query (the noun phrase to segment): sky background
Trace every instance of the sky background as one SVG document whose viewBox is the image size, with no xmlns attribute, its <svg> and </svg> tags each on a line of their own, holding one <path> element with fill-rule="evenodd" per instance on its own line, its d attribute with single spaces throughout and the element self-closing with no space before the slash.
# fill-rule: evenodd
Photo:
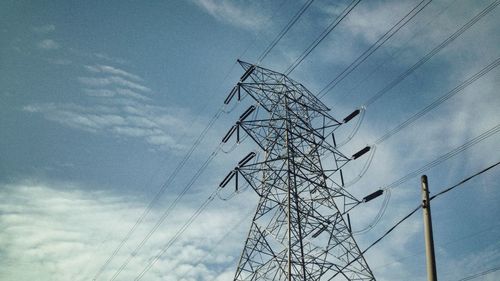
<svg viewBox="0 0 500 281">
<path fill-rule="evenodd" d="M 235 63 L 237 58 L 253 63 L 305 1 L 239 1 L 217 0 L 155 1 L 4 1 L 0 5 L 0 280 L 92 280 L 207 125 L 243 72 Z M 497 67 L 378 146 L 368 170 L 349 190 L 360 198 L 395 181 L 500 124 L 500 71 Z M 500 10 L 498 6 L 369 107 L 355 137 L 340 149 L 348 156 L 371 143 L 500 57 Z M 500 212 L 499 171 L 497 167 L 433 201 L 434 236 L 439 280 L 456 280 L 500 266 Z M 430 4 L 322 99 L 336 119 L 343 119 L 494 1 L 438 0 Z M 227 200 L 215 198 L 210 205 L 144 276 L 142 280 L 232 280 L 258 198 L 250 189 Z M 415 0 L 391 1 L 362 1 L 289 76 L 316 94 L 419 2 Z M 214 159 L 140 251 L 135 254 L 116 280 L 133 280 L 205 200 L 240 159 L 256 147 L 249 139 L 233 149 L 229 144 Z M 206 159 L 217 148 L 222 137 L 251 102 L 247 99 L 232 105 L 218 118 L 189 159 L 126 244 L 96 279 L 108 281 L 189 182 Z M 377 280 L 426 280 L 422 217 L 419 211 L 364 255 Z M 316 1 L 260 64 L 282 73 L 351 1 Z M 500 133 L 496 133 L 427 171 L 431 193 L 435 193 L 500 160 Z M 367 232 L 354 236 L 362 250 L 420 203 L 420 179 L 421 172 L 390 191 L 390 201 L 380 221 Z M 383 204 L 381 198 L 358 207 L 351 215 L 354 231 L 370 226 Z M 368 158 L 360 158 L 343 171 L 347 178 L 355 179 Z M 354 128 L 354 121 L 337 130 L 336 139 L 345 139 Z M 475 280 L 500 280 L 500 270 Z"/>
</svg>

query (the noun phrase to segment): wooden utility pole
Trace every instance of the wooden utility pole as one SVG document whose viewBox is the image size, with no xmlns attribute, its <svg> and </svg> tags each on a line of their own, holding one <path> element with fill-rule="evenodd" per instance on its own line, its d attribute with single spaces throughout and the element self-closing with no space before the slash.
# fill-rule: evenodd
<svg viewBox="0 0 500 281">
<path fill-rule="evenodd" d="M 421 178 L 422 202 L 423 215 L 424 223 L 425 245 L 426 251 L 426 257 L 427 279 L 429 281 L 437 281 L 436 265 L 435 258 L 434 246 L 432 224 L 431 213 L 431 209 L 430 205 L 428 183 L 427 176 L 423 175 Z"/>
</svg>

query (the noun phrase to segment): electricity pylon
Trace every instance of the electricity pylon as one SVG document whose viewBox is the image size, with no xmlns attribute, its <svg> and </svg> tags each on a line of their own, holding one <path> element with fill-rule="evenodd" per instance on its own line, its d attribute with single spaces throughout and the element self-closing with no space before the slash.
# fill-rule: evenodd
<svg viewBox="0 0 500 281">
<path fill-rule="evenodd" d="M 375 280 L 373 275 L 351 233 L 347 212 L 363 201 L 371 200 L 368 195 L 361 202 L 344 189 L 342 169 L 349 161 L 357 158 L 368 151 L 369 146 L 348 158 L 336 148 L 333 132 L 343 123 L 353 118 L 359 111 L 347 116 L 342 123 L 329 115 L 329 109 L 302 85 L 282 74 L 244 62 L 239 61 L 245 72 L 225 101 L 227 105 L 236 95 L 239 100 L 245 94 L 257 102 L 244 112 L 223 139 L 224 144 L 234 135 L 240 142 L 240 134 L 245 133 L 263 150 L 263 160 L 257 160 L 255 151 L 249 154 L 239 162 L 237 167 L 227 175 L 220 185 L 224 188 L 234 180 L 237 190 L 241 176 L 259 196 L 258 204 L 235 275 L 234 280 L 315 280 Z"/>
</svg>

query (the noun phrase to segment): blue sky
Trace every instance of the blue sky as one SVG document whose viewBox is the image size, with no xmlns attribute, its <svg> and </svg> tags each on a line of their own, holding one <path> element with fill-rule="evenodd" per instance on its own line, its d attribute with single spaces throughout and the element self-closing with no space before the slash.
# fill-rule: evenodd
<svg viewBox="0 0 500 281">
<path fill-rule="evenodd" d="M 188 0 L 184 1 L 7 1 L 0 3 L 0 212 L 0 280 L 91 280 L 198 137 L 243 72 L 235 63 L 237 58 L 253 63 L 304 2 L 271 1 Z M 379 145 L 367 172 L 349 191 L 361 197 L 391 183 L 500 124 L 499 68 L 495 68 L 443 103 Z M 369 107 L 358 132 L 341 150 L 350 155 L 389 131 L 500 57 L 500 12 L 498 6 Z M 456 280 L 500 265 L 499 178 L 498 167 L 432 202 L 439 280 Z M 435 0 L 323 98 L 323 102 L 332 109 L 332 115 L 341 119 L 365 102 L 494 1 Z M 231 280 L 250 223 L 248 215 L 255 207 L 256 195 L 248 190 L 227 201 L 216 198 L 184 234 L 146 274 L 142 280 Z M 289 76 L 317 93 L 420 1 L 362 1 Z M 255 146 L 249 139 L 229 153 L 219 153 L 147 243 L 116 279 L 132 281 L 207 197 L 235 164 Z M 378 280 L 426 280 L 421 216 L 419 212 L 365 255 Z M 251 103 L 247 98 L 219 118 L 136 232 L 97 279 L 108 281 L 189 181 L 237 118 Z M 283 72 L 350 1 L 316 1 L 260 64 L 267 68 Z M 425 172 L 429 177 L 431 193 L 442 189 L 500 160 L 498 132 Z M 383 217 L 369 232 L 355 236 L 362 250 L 420 202 L 419 175 L 391 190 L 391 199 Z M 369 226 L 382 205 L 382 199 L 356 208 L 351 217 L 354 230 Z M 346 177 L 356 178 L 366 160 L 360 158 L 345 170 Z M 354 123 L 338 130 L 338 140 L 348 136 Z M 475 280 L 500 280 L 498 271 Z M 223 236 L 225 242 L 213 247 Z"/>
</svg>

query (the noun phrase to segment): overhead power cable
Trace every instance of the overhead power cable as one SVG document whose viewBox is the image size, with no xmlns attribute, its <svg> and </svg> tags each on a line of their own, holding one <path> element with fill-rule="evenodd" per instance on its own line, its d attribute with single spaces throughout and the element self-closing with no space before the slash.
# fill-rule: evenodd
<svg viewBox="0 0 500 281">
<path fill-rule="evenodd" d="M 292 18 L 278 34 L 275 38 L 266 48 L 258 58 L 257 64 L 258 66 L 261 62 L 278 43 L 292 27 L 298 20 L 309 7 L 312 3 L 315 0 L 307 0 L 303 5 Z"/>
<path fill-rule="evenodd" d="M 495 167 L 500 164 L 500 162 L 498 162 L 466 178 L 454 185 L 441 191 L 438 193 L 430 197 L 430 200 L 434 200 L 433 199 L 442 195 L 454 189 L 472 179 L 477 176 L 478 176 Z"/>
<path fill-rule="evenodd" d="M 359 175 L 352 181 L 346 184 L 345 186 L 349 186 L 355 183 L 362 178 L 362 177 L 367 171 L 373 159 L 376 147 L 385 141 L 405 128 L 411 125 L 420 118 L 461 91 L 474 82 L 495 68 L 500 64 L 500 58 L 498 58 L 476 73 L 464 81 L 444 95 L 440 97 L 430 104 L 394 128 L 387 132 L 375 141 L 370 147 L 372 151 L 369 158 Z"/>
<path fill-rule="evenodd" d="M 213 125 L 223 112 L 223 107 L 221 107 L 214 115 L 207 125 L 197 138 L 182 160 L 181 160 L 167 180 L 161 187 L 159 191 L 155 195 L 146 208 L 118 245 L 98 271 L 95 275 L 93 279 L 95 281 L 99 278 L 102 273 L 128 240 L 149 213 L 152 208 L 170 185 L 184 165 L 190 158 L 195 149 L 196 149 Z M 228 71 L 225 75 L 221 84 L 227 79 L 238 62 L 234 62 Z M 240 57 L 244 55 L 256 41 L 256 39 L 254 39 L 241 54 Z M 287 1 L 283 0 L 279 7 L 280 8 Z M 273 13 L 273 17 L 279 9 L 276 9 Z M 268 51 L 271 51 L 271 47 Z"/>
<path fill-rule="evenodd" d="M 216 113 L 207 126 L 196 140 L 192 147 L 174 170 L 173 172 L 154 197 L 148 206 L 141 215 L 119 244 L 118 246 L 108 258 L 98 271 L 93 280 L 97 280 L 97 279 L 128 240 L 149 213 L 152 207 L 162 195 L 181 169 L 183 168 L 185 164 L 206 134 L 223 112 L 221 107 Z M 308 6 L 304 5 L 297 15 L 291 20 L 291 24 L 287 25 L 288 27 L 284 33 L 280 33 L 280 38 L 264 51 L 263 55 L 260 59 L 261 62 L 278 42 L 305 11 L 314 0 L 310 0 Z M 224 80 L 225 81 L 236 64 L 236 61 L 231 67 L 227 74 L 225 75 Z M 255 39 L 243 52 L 240 56 L 241 58 L 255 42 Z M 281 7 L 286 1 L 283 1 L 280 6 Z M 274 15 L 279 9 L 278 9 L 272 14 Z"/>
<path fill-rule="evenodd" d="M 221 107 L 216 113 L 209 122 L 206 128 L 203 130 L 187 153 L 154 197 L 132 227 L 128 232 L 105 262 L 100 268 L 92 280 L 97 280 L 112 260 L 114 258 L 145 218 L 150 212 L 153 206 L 159 199 L 188 160 L 208 131 L 224 111 Z M 309 0 L 299 11 L 271 44 L 264 52 L 259 59 L 259 62 L 263 60 L 268 54 L 295 23 L 310 5 L 314 0 Z M 236 64 L 235 62 L 223 79 L 226 80 Z M 240 56 L 247 52 L 251 45 L 249 45 Z M 283 1 L 281 5 L 282 5 L 287 1 Z M 174 201 L 174 205 L 178 202 Z M 251 43 L 254 44 L 255 40 Z"/>
<path fill-rule="evenodd" d="M 480 235 L 484 234 L 488 232 L 495 231 L 500 225 L 500 224 L 497 224 L 492 226 L 485 229 L 480 230 L 461 237 L 457 239 L 451 240 L 446 241 L 448 242 L 442 243 L 440 245 L 441 247 L 444 246 L 457 243 L 460 242 L 473 238 L 475 238 Z M 421 253 L 425 253 L 425 249 L 421 249 L 421 250 L 414 251 L 414 253 L 413 254 L 402 257 L 385 264 L 378 266 L 372 268 L 374 269 L 378 269 L 387 267 L 393 264 L 399 263 L 404 260 L 408 258 L 414 257 L 423 254 Z"/>
<path fill-rule="evenodd" d="M 455 5 L 458 0 L 453 0 L 443 7 L 436 13 L 430 16 L 430 20 L 426 22 L 426 23 L 422 25 L 418 24 L 418 29 L 414 32 L 413 32 L 411 37 L 406 40 L 397 51 L 390 55 L 391 59 L 394 59 L 398 57 L 405 51 L 409 49 L 409 43 L 417 38 L 430 28 L 433 23 L 438 19 L 451 7 Z M 381 67 L 385 66 L 390 60 L 386 59 L 380 63 L 374 68 L 366 75 L 357 82 L 348 90 L 342 93 L 346 96 L 349 95 L 356 89 L 362 85 L 371 77 L 375 74 L 381 72 Z"/>
<path fill-rule="evenodd" d="M 297 59 L 284 71 L 285 75 L 288 75 L 295 70 L 296 67 L 316 48 L 340 23 L 362 0 L 355 0 L 350 3 L 332 23 L 320 34 L 320 36 L 315 39 Z"/>
<path fill-rule="evenodd" d="M 170 247 L 174 244 L 196 219 L 206 208 L 213 200 L 218 190 L 217 190 L 212 193 L 186 222 L 175 234 L 164 246 L 158 253 L 144 268 L 134 280 L 137 281 L 141 279 Z"/>
<path fill-rule="evenodd" d="M 429 4 L 431 3 L 431 0 L 423 0 L 419 3 L 410 11 L 393 26 L 374 43 L 357 58 L 347 67 L 341 72 L 332 80 L 317 94 L 318 98 L 321 98 L 325 95 L 335 87 L 371 55 L 393 36 L 402 28 L 405 26 Z"/>
<path fill-rule="evenodd" d="M 345 266 L 338 270 L 338 272 L 341 272 L 351 264 L 361 257 L 370 249 L 377 244 L 384 238 L 397 228 L 399 225 L 409 218 L 423 206 L 420 204 L 408 214 L 400 220 L 393 226 L 389 229 L 380 237 L 362 251 L 360 255 L 354 259 L 348 262 Z M 480 175 L 485 172 L 500 164 L 500 162 L 498 162 L 482 170 L 463 180 L 449 188 L 446 189 L 432 197 L 428 200 L 432 200 L 441 195 L 457 187 L 475 177 Z M 338 273 L 332 277 L 332 278 L 339 274 Z"/>
<path fill-rule="evenodd" d="M 245 222 L 254 214 L 254 210 L 250 210 L 250 211 L 223 235 L 215 244 L 211 245 L 210 249 L 211 250 L 206 252 L 206 254 L 200 257 L 194 262 L 193 263 L 195 267 L 197 265 L 211 254 L 213 253 L 215 249 L 223 243 L 228 238 L 230 234 L 236 230 Z M 179 277 L 179 280 L 181 280 L 187 276 L 189 272 L 189 271 Z"/>
<path fill-rule="evenodd" d="M 484 9 L 455 32 L 428 53 L 408 69 L 378 92 L 372 97 L 365 102 L 364 106 L 368 107 L 379 99 L 402 81 L 444 48 L 460 36 L 471 27 L 477 23 L 481 19 L 494 9 L 500 4 L 500 0 L 496 0 Z"/>
<path fill-rule="evenodd" d="M 452 150 L 440 156 L 434 160 L 426 164 L 420 168 L 404 176 L 384 187 L 387 189 L 392 189 L 398 186 L 412 178 L 419 175 L 428 170 L 471 147 L 484 140 L 499 132 L 500 130 L 500 124 L 497 125 L 484 132 Z"/>
<path fill-rule="evenodd" d="M 478 72 L 473 75 L 461 83 L 444 95 L 437 99 L 427 106 L 418 112 L 413 115 L 405 121 L 383 135 L 374 142 L 378 145 L 383 142 L 392 136 L 411 124 L 423 116 L 455 95 L 460 92 L 468 86 L 495 68 L 500 64 L 500 58 L 498 58 L 490 63 Z"/>
<path fill-rule="evenodd" d="M 129 254 L 127 258 L 118 269 L 111 278 L 110 281 L 115 280 L 142 248 L 150 238 L 158 229 L 165 220 L 171 213 L 178 203 L 189 190 L 204 171 L 220 150 L 220 144 L 210 155 L 200 167 L 181 192 L 168 207 L 163 213 L 157 222 L 130 254 Z"/>
<path fill-rule="evenodd" d="M 153 207 L 158 201 L 173 181 L 179 172 L 184 166 L 191 156 L 195 150 L 199 145 L 210 129 L 219 118 L 223 112 L 221 107 L 214 115 L 210 120 L 206 127 L 202 131 L 186 154 L 172 172 L 168 179 L 166 181 L 161 187 L 155 195 L 131 228 L 129 230 L 125 236 L 104 263 L 99 269 L 92 280 L 97 280 L 112 260 L 122 248 L 150 212 Z"/>
<path fill-rule="evenodd" d="M 452 90 L 434 102 L 399 125 L 391 131 L 386 133 L 375 141 L 374 145 L 379 144 L 408 126 L 427 113 L 462 90 L 469 85 L 499 65 L 499 59 L 497 59 L 491 63 L 468 79 L 464 81 Z M 386 93 L 395 86 L 402 81 L 416 69 L 424 63 L 440 50 L 455 39 L 471 26 L 497 6 L 500 2 L 500 0 L 497 0 L 493 3 L 492 3 L 483 10 L 461 28 L 449 37 L 438 46 L 401 75 L 390 83 L 376 94 L 375 96 L 380 97 Z M 372 96 L 372 99 L 368 100 L 361 108 L 365 109 L 372 103 L 370 100 L 374 101 Z"/>
<path fill-rule="evenodd" d="M 417 170 L 413 171 L 392 183 L 387 185 L 381 189 L 385 190 L 386 194 L 392 189 L 398 186 L 412 178 L 434 167 L 452 157 L 462 152 L 485 139 L 500 131 L 500 123 L 498 125 L 484 132 L 478 136 L 472 139 L 460 146 L 452 150 L 447 153 L 442 155 L 436 159 L 426 164 Z M 385 212 L 388 202 L 388 198 L 386 198 L 379 212 L 373 222 L 369 224 L 366 228 L 360 231 L 356 231 L 355 234 L 363 233 L 373 229 L 376 225 L 381 219 Z"/>
<path fill-rule="evenodd" d="M 458 280 L 456 281 L 463 281 L 472 280 L 497 271 L 500 270 L 500 266 L 498 266 L 475 274 Z"/>
<path fill-rule="evenodd" d="M 454 185 L 448 188 L 447 188 L 433 196 L 428 199 L 432 200 L 452 190 L 470 180 L 474 178 L 495 167 L 500 164 L 500 162 L 498 162 L 468 177 Z M 390 233 L 398 226 L 412 215 L 423 206 L 421 204 L 418 206 L 407 215 L 399 221 L 379 238 L 376 240 L 366 248 L 363 252 L 363 254 L 367 251 L 372 247 L 378 243 Z"/>
<path fill-rule="evenodd" d="M 369 168 L 374 156 L 375 148 L 380 144 L 413 123 L 420 118 L 461 91 L 499 65 L 500 65 L 500 57 L 461 83 L 450 91 L 433 102 L 420 111 L 416 113 L 406 120 L 391 130 L 387 132 L 379 138 L 371 145 L 369 146 L 372 150 L 369 160 L 366 163 L 359 175 L 351 182 L 350 182 L 344 186 L 349 186 L 355 183 L 362 178 Z"/>
</svg>

